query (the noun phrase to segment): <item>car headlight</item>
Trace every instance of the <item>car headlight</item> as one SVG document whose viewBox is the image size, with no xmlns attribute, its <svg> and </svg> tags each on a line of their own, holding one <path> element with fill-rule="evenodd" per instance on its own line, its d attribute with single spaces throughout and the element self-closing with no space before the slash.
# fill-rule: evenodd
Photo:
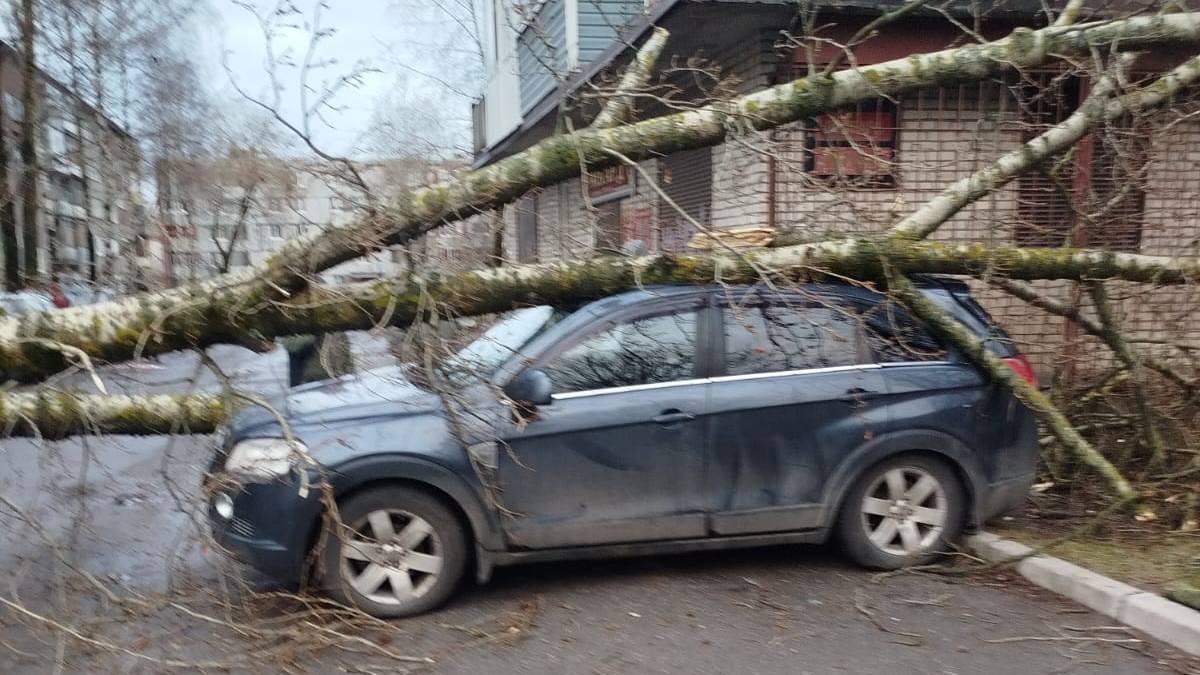
<svg viewBox="0 0 1200 675">
<path fill-rule="evenodd" d="M 286 475 L 298 459 L 300 454 L 306 452 L 305 446 L 297 441 L 290 441 L 280 438 L 258 438 L 244 440 L 236 443 L 228 455 L 225 465 L 226 472 L 253 478 L 274 478 Z"/>
</svg>

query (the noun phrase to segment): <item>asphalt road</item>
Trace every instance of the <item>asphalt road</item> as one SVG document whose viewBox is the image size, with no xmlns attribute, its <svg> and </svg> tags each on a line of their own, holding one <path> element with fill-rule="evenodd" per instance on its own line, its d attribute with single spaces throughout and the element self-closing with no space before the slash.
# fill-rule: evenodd
<svg viewBox="0 0 1200 675">
<path fill-rule="evenodd" d="M 434 659 L 431 665 L 400 664 L 340 649 L 309 650 L 266 645 L 170 608 L 131 614 L 106 606 L 57 559 L 45 538 L 65 547 L 71 564 L 118 590 L 203 609 L 219 591 L 232 593 L 240 612 L 254 602 L 219 579 L 214 553 L 205 550 L 195 523 L 198 478 L 214 442 L 209 437 L 137 439 L 112 437 L 47 444 L 12 440 L 0 444 L 0 496 L 35 518 L 34 528 L 0 503 L 0 593 L 136 652 L 188 661 L 229 659 L 235 672 L 392 672 L 410 668 L 439 673 L 892 673 L 1147 673 L 1200 672 L 1196 666 L 1149 639 L 1111 628 L 1112 621 L 1031 587 L 1014 575 L 947 577 L 908 573 L 883 577 L 851 567 L 827 548 L 810 546 L 501 569 L 488 586 L 466 585 L 443 612 L 393 623 L 390 634 L 367 628 L 357 635 L 408 655 Z M 53 632 L 30 630 L 15 612 L 0 607 L 0 673 L 55 672 L 55 651 L 62 645 L 61 672 L 158 673 L 163 664 L 81 645 L 76 639 L 58 643 Z M 129 390 L 175 391 L 193 379 L 195 358 L 173 355 L 154 364 L 123 365 L 109 380 Z M 265 392 L 279 389 L 284 371 L 282 354 L 254 355 L 242 350 L 221 350 L 217 357 L 246 387 Z M 270 625 L 284 625 L 296 606 L 258 604 L 252 613 Z M 266 581 L 250 577 L 257 589 L 267 588 Z M 202 388 L 216 387 L 216 379 L 203 379 Z"/>
</svg>

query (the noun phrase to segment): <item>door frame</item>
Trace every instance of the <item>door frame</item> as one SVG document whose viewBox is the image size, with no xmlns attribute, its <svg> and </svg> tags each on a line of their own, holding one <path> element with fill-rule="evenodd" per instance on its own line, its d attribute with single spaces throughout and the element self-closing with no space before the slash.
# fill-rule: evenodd
<svg viewBox="0 0 1200 675">
<path fill-rule="evenodd" d="M 627 385 L 552 394 L 552 401 L 571 401 L 575 399 L 625 394 L 631 392 L 699 385 L 708 386 L 713 352 L 712 335 L 715 312 L 709 288 L 643 299 L 584 321 L 536 353 L 524 355 L 523 366 L 512 370 L 512 378 L 526 368 L 538 368 L 580 343 L 601 332 L 623 323 L 640 318 L 690 311 L 695 312 L 695 355 L 691 376 L 680 380 Z M 670 517 L 654 516 L 584 524 L 580 528 L 601 531 L 606 527 L 615 528 L 642 520 L 647 536 L 629 540 L 615 538 L 611 542 L 539 544 L 540 539 L 536 533 L 514 531 L 511 519 L 501 518 L 501 531 L 508 545 L 536 551 L 564 547 L 621 546 L 658 541 L 678 540 L 678 536 L 652 536 L 656 528 L 665 535 L 672 519 L 682 520 L 684 515 Z M 506 415 L 496 420 L 495 435 L 499 443 L 514 442 L 515 425 L 510 416 Z M 707 469 L 707 426 L 700 426 L 700 441 L 695 451 L 699 454 L 699 483 Z M 706 531 L 708 513 L 702 510 L 695 513 L 693 519 Z M 702 419 L 695 424 L 707 425 Z M 502 457 L 498 457 L 498 462 L 507 461 Z M 704 409 L 697 414 L 703 418 Z"/>
</svg>

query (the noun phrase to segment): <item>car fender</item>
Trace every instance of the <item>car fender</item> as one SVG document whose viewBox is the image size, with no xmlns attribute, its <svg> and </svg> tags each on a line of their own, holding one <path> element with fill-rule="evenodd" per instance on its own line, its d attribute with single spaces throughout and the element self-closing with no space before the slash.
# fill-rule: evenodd
<svg viewBox="0 0 1200 675">
<path fill-rule="evenodd" d="M 487 549 L 496 549 L 502 546 L 499 524 L 493 511 L 485 507 L 481 492 L 482 486 L 472 485 L 449 468 L 423 457 L 398 453 L 381 453 L 355 458 L 333 468 L 335 474 L 332 481 L 335 493 L 338 497 L 370 483 L 394 480 L 406 480 L 427 485 L 447 495 L 467 517 L 476 544 Z"/>
<path fill-rule="evenodd" d="M 827 528 L 833 526 L 844 497 L 857 478 L 868 468 L 892 456 L 914 451 L 932 452 L 950 461 L 965 480 L 965 487 L 969 503 L 967 509 L 970 526 L 980 523 L 981 497 L 986 496 L 987 482 L 983 468 L 974 452 L 957 438 L 943 432 L 925 429 L 913 429 L 893 432 L 876 437 L 861 445 L 837 466 L 826 485 L 822 502 L 825 506 L 822 513 L 821 526 Z"/>
</svg>

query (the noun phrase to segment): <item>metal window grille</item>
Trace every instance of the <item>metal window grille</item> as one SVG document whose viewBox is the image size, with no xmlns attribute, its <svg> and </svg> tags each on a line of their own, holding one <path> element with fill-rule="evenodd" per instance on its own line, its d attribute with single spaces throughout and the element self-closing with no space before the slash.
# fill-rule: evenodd
<svg viewBox="0 0 1200 675">
<path fill-rule="evenodd" d="M 702 148 L 668 155 L 661 160 L 659 182 L 663 190 L 679 208 L 672 207 L 666 200 L 659 200 L 660 250 L 681 252 L 697 230 L 687 216 L 703 225 L 709 225 L 712 206 L 713 184 L 712 148 Z"/>
<path fill-rule="evenodd" d="M 879 99 L 858 105 L 851 109 L 808 120 L 805 125 L 805 170 L 813 177 L 829 184 L 850 187 L 895 187 L 897 176 L 896 149 L 899 126 L 899 112 L 894 101 Z"/>
<path fill-rule="evenodd" d="M 1034 171 L 1023 174 L 1018 180 L 1018 206 L 1013 231 L 1013 240 L 1016 245 L 1038 247 L 1054 247 L 1063 245 L 1071 235 L 1075 218 L 1071 192 L 1075 173 L 1073 163 L 1050 161 Z M 1007 83 L 1010 94 L 1014 96 L 1019 110 L 1023 141 L 1027 141 L 1064 120 L 1078 107 L 1080 93 L 1078 80 L 1062 73 L 1042 72 L 1022 76 L 1014 82 Z"/>
<path fill-rule="evenodd" d="M 614 252 L 619 250 L 621 243 L 621 205 L 624 200 L 612 200 L 595 206 L 595 250 L 601 254 Z"/>
<path fill-rule="evenodd" d="M 536 195 L 522 199 L 516 205 L 517 234 L 517 254 L 518 262 L 525 263 L 537 262 L 538 244 L 537 240 L 538 234 L 538 200 Z"/>
</svg>

